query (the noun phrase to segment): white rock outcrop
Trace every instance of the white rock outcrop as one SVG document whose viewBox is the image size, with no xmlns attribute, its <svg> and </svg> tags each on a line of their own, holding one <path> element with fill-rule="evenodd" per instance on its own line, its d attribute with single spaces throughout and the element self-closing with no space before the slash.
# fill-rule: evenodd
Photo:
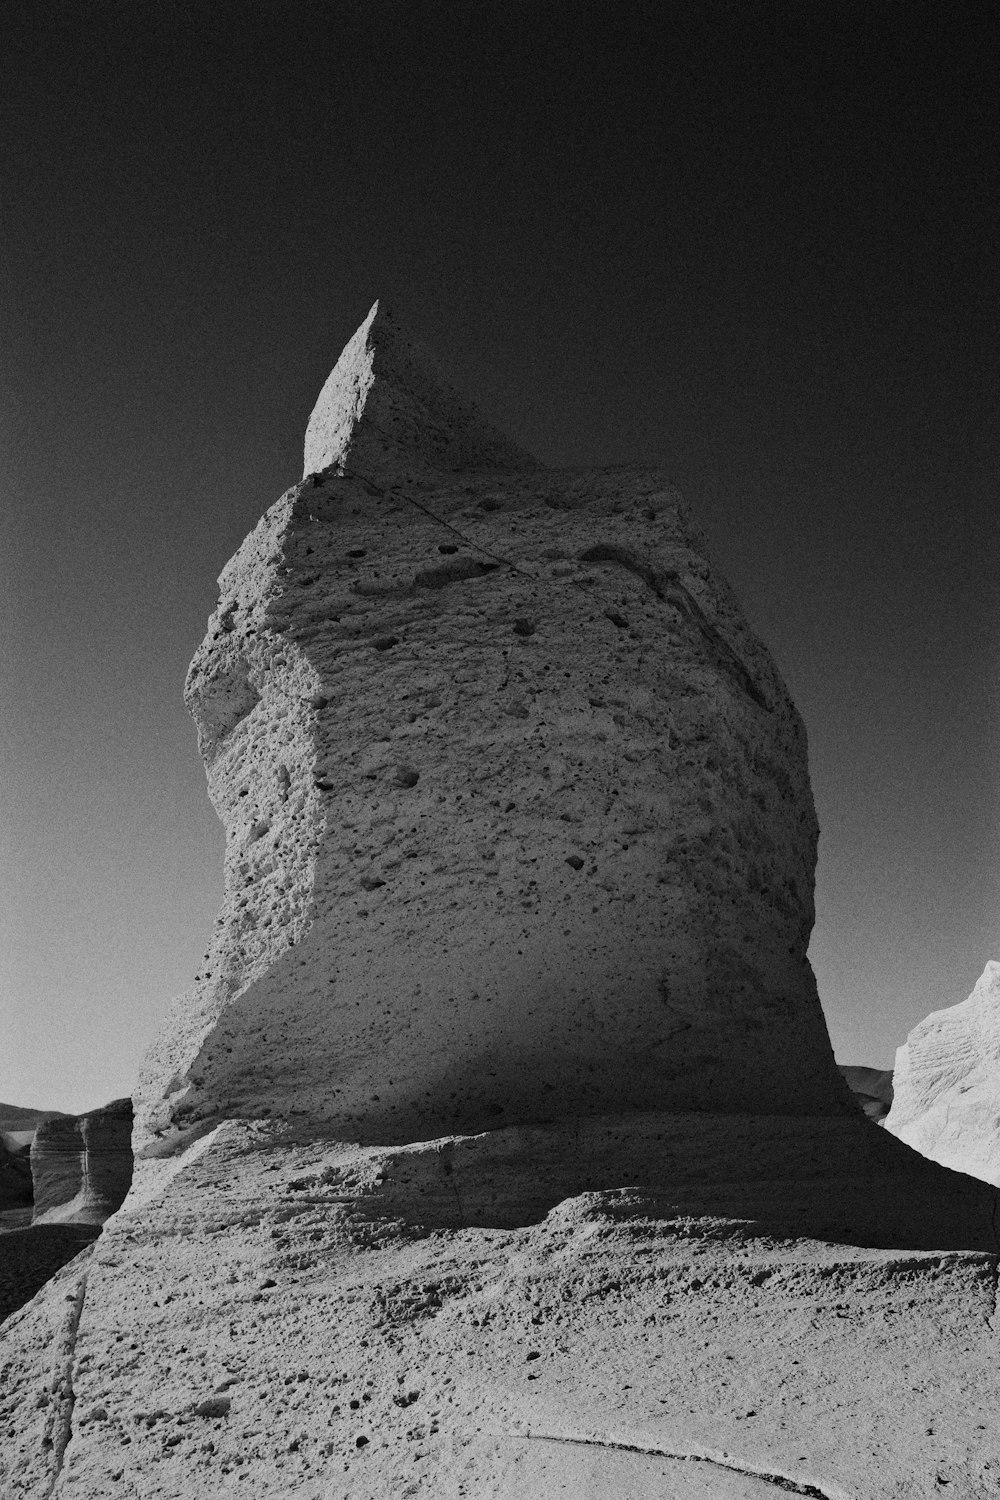
<svg viewBox="0 0 1000 1500">
<path fill-rule="evenodd" d="M 507 448 L 377 311 L 352 342 L 312 424 L 306 479 L 278 501 L 221 576 L 221 601 L 187 681 L 212 796 L 227 829 L 225 901 L 207 963 L 150 1053 L 137 1094 L 137 1171 L 129 1197 L 95 1244 L 0 1329 L 0 1500 L 277 1500 L 550 1500 L 551 1496 L 756 1500 L 792 1493 L 827 1500 L 995 1500 L 999 1469 L 994 1190 L 927 1161 L 863 1118 L 834 1066 L 807 958 L 816 838 L 802 726 L 768 654 L 752 634 L 669 483 L 649 470 L 543 471 Z"/>
<path fill-rule="evenodd" d="M 1000 962 L 990 961 L 967 1000 L 929 1015 L 911 1031 L 905 1044 L 897 1050 L 893 1078 L 893 1103 L 884 1127 L 927 1158 L 1000 1187 Z"/>
<path fill-rule="evenodd" d="M 802 724 L 767 651 L 753 635 L 666 476 L 650 470 L 495 469 L 512 454 L 468 405 L 448 396 L 395 326 L 374 311 L 342 356 L 311 421 L 306 462 L 331 460 L 273 506 L 221 575 L 221 599 L 186 684 L 215 806 L 228 831 L 225 902 L 203 975 L 174 1009 L 139 1083 L 137 1150 L 160 1155 L 224 1116 L 303 1116 L 357 1140 L 400 1141 L 534 1120 L 628 1109 L 847 1111 L 851 1103 L 835 1068 L 806 951 L 812 922 L 816 830 Z M 430 449 L 417 424 L 434 416 Z"/>
</svg>

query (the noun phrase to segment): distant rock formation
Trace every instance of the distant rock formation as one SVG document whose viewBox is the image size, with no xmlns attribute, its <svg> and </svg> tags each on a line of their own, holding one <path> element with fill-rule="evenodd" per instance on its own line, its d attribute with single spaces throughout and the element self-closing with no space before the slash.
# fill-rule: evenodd
<svg viewBox="0 0 1000 1500">
<path fill-rule="evenodd" d="M 893 1071 L 855 1065 L 838 1065 L 840 1072 L 864 1113 L 877 1122 L 881 1122 L 889 1112 L 893 1101 Z"/>
<path fill-rule="evenodd" d="M 928 1162 L 862 1117 L 834 1064 L 807 959 L 816 837 L 802 726 L 768 654 L 752 634 L 669 483 L 646 469 L 548 472 L 534 467 L 445 386 L 382 311 L 374 311 L 343 357 L 311 423 L 306 478 L 274 506 L 221 575 L 221 601 L 187 684 L 213 798 L 228 832 L 224 905 L 206 965 L 151 1049 L 137 1093 L 137 1173 L 129 1198 L 98 1239 L 4 1325 L 0 1500 L 210 1496 L 549 1500 L 553 1494 L 743 1500 L 791 1493 L 850 1500 L 997 1500 L 996 1244 L 993 1189 Z"/>
<path fill-rule="evenodd" d="M 662 473 L 640 469 L 543 471 L 450 394 L 392 320 L 375 308 L 338 363 L 310 423 L 306 465 L 325 463 L 271 509 L 221 574 L 221 600 L 186 683 L 214 803 L 228 834 L 224 906 L 198 986 L 176 1004 L 137 1088 L 137 1150 L 163 1154 L 225 1115 L 307 1118 L 355 1138 L 399 1141 L 562 1115 L 667 1108 L 829 1112 L 849 1110 L 849 1094 L 836 1072 L 807 954 L 817 834 L 802 725 L 771 659 L 710 562 L 680 498 Z"/>
<path fill-rule="evenodd" d="M 28 1204 L 32 1202 L 32 1181 L 28 1152 L 31 1148 L 22 1146 L 11 1149 L 4 1138 L 0 1137 L 0 1212 Z"/>
<path fill-rule="evenodd" d="M 79 1116 L 51 1119 L 38 1126 L 31 1147 L 30 1160 L 34 1202 L 33 1224 L 101 1224 L 121 1206 L 130 1185 L 132 1174 L 131 1130 L 133 1113 L 131 1099 L 125 1098 Z"/>
<path fill-rule="evenodd" d="M 71 1118 L 58 1111 L 49 1111 L 0 1103 L 0 1214 L 29 1207 L 33 1199 L 30 1159 L 30 1149 L 38 1124 L 52 1119 Z M 5 1221 L 0 1220 L 0 1229 Z"/>
<path fill-rule="evenodd" d="M 905 1044 L 897 1050 L 893 1081 L 894 1099 L 884 1127 L 927 1158 L 1000 1187 L 1000 962 L 990 961 L 967 1000 L 929 1015 L 911 1031 Z"/>
</svg>

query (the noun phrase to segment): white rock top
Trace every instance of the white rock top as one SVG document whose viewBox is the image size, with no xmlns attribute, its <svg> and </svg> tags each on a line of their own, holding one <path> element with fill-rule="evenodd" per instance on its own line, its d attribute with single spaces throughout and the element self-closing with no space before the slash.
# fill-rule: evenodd
<svg viewBox="0 0 1000 1500">
<path fill-rule="evenodd" d="M 1000 962 L 990 961 L 969 997 L 959 1004 L 929 1014 L 909 1035 L 906 1043 L 897 1050 L 893 1079 L 894 1101 L 884 1127 L 929 1158 L 1000 1187 Z"/>
<path fill-rule="evenodd" d="M 378 300 L 345 348 L 323 387 L 306 430 L 304 476 L 336 466 L 342 472 L 351 467 L 370 477 L 381 476 L 386 469 L 444 472 L 473 469 L 527 470 L 539 468 L 537 461 L 487 422 L 474 403 L 455 390 L 442 376 L 432 356 L 408 337 L 390 311 Z"/>
</svg>

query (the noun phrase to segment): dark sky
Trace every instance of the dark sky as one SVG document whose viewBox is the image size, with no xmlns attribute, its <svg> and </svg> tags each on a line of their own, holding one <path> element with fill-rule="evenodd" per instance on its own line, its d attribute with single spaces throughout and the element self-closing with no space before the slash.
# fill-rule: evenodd
<svg viewBox="0 0 1000 1500">
<path fill-rule="evenodd" d="M 720 563 L 778 660 L 807 724 L 821 835 L 813 961 L 838 1057 L 884 1066 L 916 1020 L 967 995 L 987 959 L 1000 956 L 997 546 L 997 32 L 995 7 L 884 5 L 429 3 L 71 3 L 7 0 L 0 68 L 3 547 L 0 736 L 0 1100 L 78 1109 L 130 1090 L 139 1058 L 169 998 L 193 979 L 220 899 L 222 843 L 180 696 L 185 670 L 215 599 L 215 575 L 259 516 L 300 473 L 304 425 L 327 372 L 376 297 L 388 297 L 451 373 L 517 439 L 550 464 L 660 463 L 692 502 Z"/>
</svg>

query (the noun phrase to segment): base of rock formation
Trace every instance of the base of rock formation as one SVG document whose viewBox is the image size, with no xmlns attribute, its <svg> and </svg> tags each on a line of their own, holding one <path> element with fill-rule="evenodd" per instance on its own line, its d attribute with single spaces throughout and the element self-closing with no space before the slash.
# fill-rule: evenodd
<svg viewBox="0 0 1000 1500">
<path fill-rule="evenodd" d="M 920 1500 L 945 1493 L 983 1500 L 999 1487 L 996 1193 L 927 1162 L 863 1119 L 652 1114 L 574 1120 L 387 1148 L 290 1135 L 260 1122 L 228 1121 L 176 1160 L 142 1162 L 132 1197 L 95 1244 L 3 1329 L 2 1500 L 53 1493 L 67 1500 L 184 1500 L 197 1495 L 345 1500 L 409 1496 L 542 1500 L 552 1496 L 754 1500 L 787 1492 L 830 1500 Z"/>
</svg>

